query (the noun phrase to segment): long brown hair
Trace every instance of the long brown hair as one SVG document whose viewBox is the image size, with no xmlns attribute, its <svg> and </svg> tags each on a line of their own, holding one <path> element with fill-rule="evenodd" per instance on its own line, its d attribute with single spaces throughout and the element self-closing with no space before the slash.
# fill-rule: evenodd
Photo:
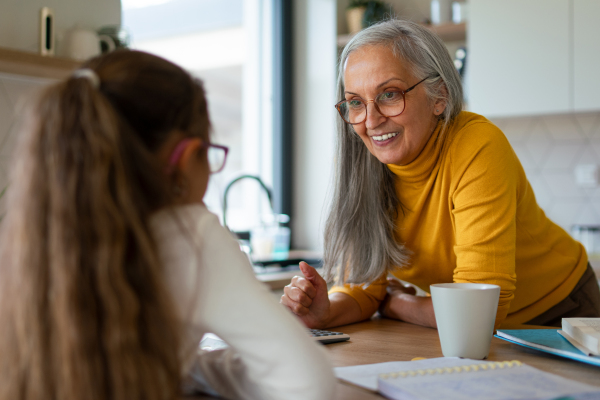
<svg viewBox="0 0 600 400">
<path fill-rule="evenodd" d="M 11 176 L 6 218 L 1 223 L 0 258 L 0 400 L 43 399 L 78 400 L 86 399 L 137 400 L 171 399 L 177 397 L 180 379 L 179 336 L 175 307 L 163 279 L 163 270 L 149 226 L 149 215 L 172 202 L 164 169 L 157 161 L 156 152 L 174 130 L 208 139 L 209 122 L 203 87 L 178 66 L 152 55 L 134 51 L 118 51 L 89 61 L 85 66 L 99 77 L 99 87 L 90 79 L 73 76 L 44 90 L 24 122 Z"/>
</svg>

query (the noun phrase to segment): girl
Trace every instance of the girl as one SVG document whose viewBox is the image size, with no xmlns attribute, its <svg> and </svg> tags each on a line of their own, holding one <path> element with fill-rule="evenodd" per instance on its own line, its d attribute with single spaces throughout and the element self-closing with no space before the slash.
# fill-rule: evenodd
<svg viewBox="0 0 600 400">
<path fill-rule="evenodd" d="M 26 118 L 11 175 L 7 215 L 2 223 L 0 289 L 0 400 L 33 399 L 79 400 L 84 399 L 144 400 L 173 399 L 181 393 L 182 377 L 186 386 L 230 398 L 267 399 L 331 399 L 335 381 L 327 359 L 300 324 L 279 305 L 253 275 L 251 267 L 235 241 L 201 202 L 211 173 L 223 167 L 227 150 L 209 143 L 209 120 L 203 87 L 181 68 L 161 58 L 137 51 L 118 51 L 91 60 L 71 77 L 46 89 Z M 229 350 L 197 354 L 198 343 L 205 332 L 214 332 L 230 344 Z"/>
</svg>

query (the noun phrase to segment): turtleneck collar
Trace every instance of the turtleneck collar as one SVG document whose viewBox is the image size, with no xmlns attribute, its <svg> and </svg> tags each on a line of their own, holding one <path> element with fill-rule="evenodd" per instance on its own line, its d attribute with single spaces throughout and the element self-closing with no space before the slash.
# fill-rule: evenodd
<svg viewBox="0 0 600 400">
<path fill-rule="evenodd" d="M 436 143 L 436 139 L 438 138 L 442 125 L 441 121 L 440 121 L 421 152 L 413 161 L 406 165 L 401 166 L 393 164 L 387 164 L 388 168 L 399 178 L 404 182 L 408 182 L 412 183 L 424 181 L 428 179 L 438 160 L 441 147 Z"/>
</svg>

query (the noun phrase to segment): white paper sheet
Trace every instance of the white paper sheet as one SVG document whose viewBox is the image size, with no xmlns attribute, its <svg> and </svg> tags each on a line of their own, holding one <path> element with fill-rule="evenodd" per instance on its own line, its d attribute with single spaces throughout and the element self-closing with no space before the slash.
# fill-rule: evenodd
<svg viewBox="0 0 600 400">
<path fill-rule="evenodd" d="M 456 357 L 440 357 L 440 358 L 412 361 L 403 361 L 382 363 L 361 365 L 345 367 L 336 367 L 334 370 L 336 377 L 353 384 L 373 391 L 377 391 L 377 379 L 379 374 L 404 371 L 419 369 L 424 367 L 431 368 L 454 366 L 470 365 L 474 363 L 481 363 L 481 360 L 463 359 Z"/>
</svg>

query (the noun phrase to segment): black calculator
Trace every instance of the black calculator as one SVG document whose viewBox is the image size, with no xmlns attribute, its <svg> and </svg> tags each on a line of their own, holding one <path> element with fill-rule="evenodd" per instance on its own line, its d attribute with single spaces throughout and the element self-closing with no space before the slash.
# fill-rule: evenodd
<svg viewBox="0 0 600 400">
<path fill-rule="evenodd" d="M 339 332 L 330 331 L 317 329 L 309 329 L 309 333 L 315 341 L 317 341 L 323 344 L 327 344 L 332 343 L 346 341 L 350 339 L 349 335 Z"/>
</svg>

